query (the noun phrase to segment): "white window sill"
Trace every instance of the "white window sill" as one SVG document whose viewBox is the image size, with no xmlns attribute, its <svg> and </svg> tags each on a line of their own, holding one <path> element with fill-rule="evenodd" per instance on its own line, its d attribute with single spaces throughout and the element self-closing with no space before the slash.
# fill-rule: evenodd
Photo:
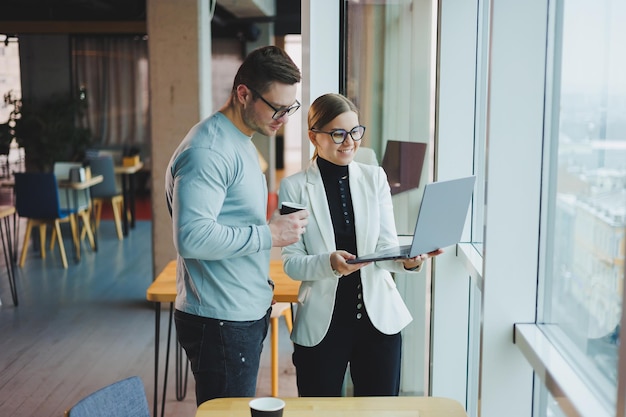
<svg viewBox="0 0 626 417">
<path fill-rule="evenodd" d="M 473 243 L 458 243 L 456 246 L 457 256 L 462 259 L 468 271 L 479 290 L 482 292 L 483 288 L 483 259 L 482 254 L 478 251 Z"/>
<path fill-rule="evenodd" d="M 601 402 L 590 388 L 585 384 L 576 371 L 568 363 L 561 353 L 551 342 L 536 324 L 515 324 L 514 342 L 526 358 L 553 397 L 558 400 L 561 410 L 567 415 L 573 417 L 611 417 L 612 413 L 606 407 L 605 403 Z"/>
</svg>

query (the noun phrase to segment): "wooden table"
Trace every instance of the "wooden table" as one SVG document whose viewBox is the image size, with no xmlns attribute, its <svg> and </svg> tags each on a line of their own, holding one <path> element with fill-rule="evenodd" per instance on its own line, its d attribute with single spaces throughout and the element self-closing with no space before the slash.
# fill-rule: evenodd
<svg viewBox="0 0 626 417">
<path fill-rule="evenodd" d="M 174 303 L 176 296 L 176 260 L 171 260 L 148 288 L 146 297 L 148 301 Z M 281 260 L 270 260 L 270 278 L 275 282 L 274 297 L 277 302 L 289 302 L 293 303 L 297 302 L 297 296 L 300 282 L 294 280 L 287 276 L 283 269 Z"/>
<path fill-rule="evenodd" d="M 274 299 L 278 302 L 282 302 L 297 303 L 297 298 L 300 282 L 292 279 L 284 272 L 282 260 L 278 259 L 279 260 L 271 260 L 269 274 L 275 285 L 274 292 Z"/>
<path fill-rule="evenodd" d="M 158 367 L 160 332 L 160 321 L 161 303 L 170 303 L 169 319 L 163 392 L 161 408 L 161 415 L 164 415 L 165 398 L 167 382 L 167 372 L 169 364 L 169 352 L 171 341 L 171 335 L 173 315 L 173 307 L 176 297 L 176 260 L 171 260 L 148 288 L 146 294 L 146 299 L 155 303 L 155 380 L 153 417 L 157 417 L 158 391 Z M 287 302 L 292 303 L 297 302 L 297 296 L 300 283 L 291 279 L 284 273 L 281 260 L 271 260 L 269 274 L 275 285 L 274 292 L 274 298 L 279 302 Z M 187 374 L 183 376 L 182 349 L 177 342 L 176 357 L 176 398 L 181 401 L 186 395 L 186 384 Z"/>
<path fill-rule="evenodd" d="M 176 270 L 177 260 L 171 260 L 148 288 L 146 294 L 146 299 L 155 303 L 155 351 L 154 374 L 154 388 L 153 417 L 157 416 L 158 397 L 159 363 L 160 327 L 160 321 L 161 303 L 169 303 L 170 305 L 167 343 L 166 350 L 166 356 L 163 391 L 161 409 L 161 417 L 164 413 L 170 350 L 173 313 L 173 308 L 176 296 Z M 178 400 L 182 400 L 186 395 L 186 384 L 181 384 L 182 367 L 180 367 L 182 360 L 182 352 L 179 344 L 177 343 L 176 377 L 176 396 Z"/>
<path fill-rule="evenodd" d="M 437 397 L 415 397 L 401 396 L 399 397 L 366 397 L 304 398 L 282 398 L 286 404 L 284 411 L 284 417 L 467 417 L 467 414 L 460 403 L 452 399 Z M 252 398 L 221 398 L 207 401 L 200 405 L 196 413 L 196 417 L 250 417 L 250 412 L 248 403 Z"/>
<path fill-rule="evenodd" d="M 58 186 L 62 188 L 66 188 L 78 191 L 87 189 L 93 186 L 102 182 L 104 177 L 101 175 L 95 175 L 90 178 L 83 181 L 77 182 L 72 181 L 68 180 L 58 180 Z"/>
<path fill-rule="evenodd" d="M 129 228 L 135 228 L 135 220 L 136 214 L 135 199 L 136 185 L 135 174 L 143 168 L 143 162 L 140 161 L 131 166 L 115 166 L 114 170 L 115 174 L 119 174 L 121 177 L 123 201 L 123 208 L 122 212 L 123 224 L 123 232 L 124 236 L 128 236 Z M 126 214 L 130 209 L 130 225 Z"/>
</svg>

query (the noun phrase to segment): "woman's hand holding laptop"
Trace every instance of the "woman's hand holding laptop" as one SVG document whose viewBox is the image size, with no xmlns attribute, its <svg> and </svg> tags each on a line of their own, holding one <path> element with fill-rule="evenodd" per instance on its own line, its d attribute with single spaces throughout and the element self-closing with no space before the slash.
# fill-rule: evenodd
<svg viewBox="0 0 626 417">
<path fill-rule="evenodd" d="M 370 264 L 372 262 L 365 262 L 352 264 L 348 264 L 346 261 L 350 259 L 355 259 L 357 255 L 354 255 L 344 250 L 338 250 L 330 254 L 330 263 L 334 273 L 338 277 L 348 275 L 360 269 L 365 266 Z"/>
<path fill-rule="evenodd" d="M 422 254 L 412 258 L 401 259 L 397 259 L 396 262 L 403 262 L 405 270 L 415 270 L 421 266 L 428 258 L 437 256 L 443 253 L 445 251 L 442 249 L 437 249 L 437 250 L 430 252 L 426 254 Z"/>
</svg>

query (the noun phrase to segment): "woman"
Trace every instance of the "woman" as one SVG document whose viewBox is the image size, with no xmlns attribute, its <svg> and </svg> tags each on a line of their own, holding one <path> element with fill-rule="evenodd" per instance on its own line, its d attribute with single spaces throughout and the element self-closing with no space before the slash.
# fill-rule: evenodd
<svg viewBox="0 0 626 417">
<path fill-rule="evenodd" d="M 391 196 L 385 172 L 382 168 L 353 162 L 366 128 L 359 124 L 357 109 L 351 101 L 339 94 L 326 94 L 315 100 L 308 113 L 309 138 L 316 150 L 309 168 L 282 180 L 279 193 L 279 201 L 292 201 L 306 206 L 310 213 L 309 222 L 301 240 L 282 249 L 284 268 L 289 277 L 301 281 L 297 314 L 292 334 L 295 345 L 293 359 L 297 373 L 299 396 L 341 396 L 345 372 L 349 362 L 355 396 L 399 395 L 401 356 L 401 330 L 413 319 L 400 296 L 390 272 L 417 272 L 428 257 L 438 255 L 441 250 L 400 261 L 352 264 L 345 262 L 359 254 L 366 254 L 398 245 Z"/>
</svg>

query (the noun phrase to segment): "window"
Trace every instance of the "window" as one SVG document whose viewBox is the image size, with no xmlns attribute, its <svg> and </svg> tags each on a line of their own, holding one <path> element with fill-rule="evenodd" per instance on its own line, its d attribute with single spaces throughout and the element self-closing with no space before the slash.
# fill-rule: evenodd
<svg viewBox="0 0 626 417">
<path fill-rule="evenodd" d="M 0 96 L 3 97 L 10 92 L 17 98 L 21 98 L 20 68 L 18 43 L 16 37 L 11 37 L 7 36 L 5 41 L 0 46 Z M 2 101 L 0 104 L 0 123 L 6 123 L 13 108 Z"/>
<path fill-rule="evenodd" d="M 436 35 L 435 29 L 437 8 L 435 1 L 393 0 L 362 1 L 344 0 L 340 5 L 343 14 L 344 32 L 343 71 L 343 93 L 353 100 L 360 112 L 360 122 L 368 127 L 361 146 L 372 148 L 376 153 L 379 164 L 383 159 L 388 140 L 428 143 L 427 151 L 420 178 L 421 186 L 433 180 L 434 140 L 434 95 Z M 401 390 L 403 394 L 422 395 L 428 393 L 429 359 L 428 327 L 431 321 L 425 306 L 430 304 L 429 283 L 431 278 L 426 271 L 424 279 L 417 280 L 399 273 L 396 277 L 397 288 L 403 296 L 413 316 L 413 322 L 403 330 L 403 356 Z M 393 196 L 397 232 L 401 235 L 411 235 L 415 227 L 416 214 L 422 194 L 421 190 L 413 189 Z"/>
<path fill-rule="evenodd" d="M 543 269 L 543 298 L 540 302 L 539 322 L 545 323 L 542 328 L 550 340 L 577 369 L 582 378 L 600 400 L 615 409 L 617 386 L 617 364 L 623 291 L 626 217 L 626 55 L 622 52 L 626 41 L 626 3 L 618 0 L 569 0 L 557 2 L 555 25 L 553 71 L 548 75 L 549 95 L 552 111 L 546 118 L 549 172 L 543 183 L 548 184 L 545 229 L 541 233 L 546 235 Z M 544 415 L 553 415 L 549 400 L 542 404 Z"/>
</svg>

